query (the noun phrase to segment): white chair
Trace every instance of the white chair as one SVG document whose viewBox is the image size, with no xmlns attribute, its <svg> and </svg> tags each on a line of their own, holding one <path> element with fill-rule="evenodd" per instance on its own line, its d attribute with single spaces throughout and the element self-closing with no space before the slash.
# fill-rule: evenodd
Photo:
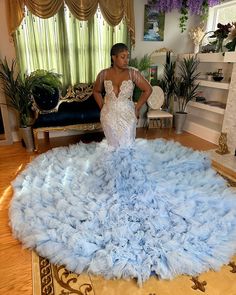
<svg viewBox="0 0 236 295">
<path fill-rule="evenodd" d="M 165 126 L 168 126 L 170 131 L 172 129 L 173 119 L 173 115 L 166 111 L 164 111 L 160 108 L 163 106 L 164 100 L 164 93 L 162 89 L 158 86 L 152 86 L 153 90 L 152 93 L 148 99 L 147 102 L 149 109 L 147 113 L 147 132 L 151 124 L 150 125 L 151 121 L 154 128 L 156 123 L 156 126 L 162 128 Z M 163 124 L 165 122 L 168 124 Z"/>
</svg>

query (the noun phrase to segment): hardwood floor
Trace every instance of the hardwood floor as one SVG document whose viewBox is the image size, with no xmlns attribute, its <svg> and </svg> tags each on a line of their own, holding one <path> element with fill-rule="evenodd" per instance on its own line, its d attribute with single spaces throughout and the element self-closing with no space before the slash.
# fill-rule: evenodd
<svg viewBox="0 0 236 295">
<path fill-rule="evenodd" d="M 19 142 L 9 146 L 0 146 L 0 221 L 1 219 L 0 228 L 0 294 L 8 295 L 32 295 L 31 255 L 31 251 L 23 249 L 20 243 L 12 237 L 8 219 L 8 210 L 12 195 L 11 182 L 16 176 L 38 153 L 28 153 L 22 146 L 20 142 Z M 199 150 L 207 150 L 215 148 L 217 147 L 213 144 L 187 133 L 177 135 L 173 132 L 169 134 L 168 131 L 161 132 L 157 129 L 150 129 L 147 135 L 144 129 L 141 128 L 137 130 L 137 137 L 152 139 L 162 137 L 175 140 L 186 146 Z M 46 143 L 42 140 L 39 141 L 40 145 L 40 149 L 39 154 L 53 147 L 71 144 L 78 142 L 80 140 L 80 136 L 72 136 L 74 137 L 55 138 L 51 138 L 50 143 Z M 86 135 L 83 139 L 88 141 L 91 139 L 91 135 Z"/>
</svg>

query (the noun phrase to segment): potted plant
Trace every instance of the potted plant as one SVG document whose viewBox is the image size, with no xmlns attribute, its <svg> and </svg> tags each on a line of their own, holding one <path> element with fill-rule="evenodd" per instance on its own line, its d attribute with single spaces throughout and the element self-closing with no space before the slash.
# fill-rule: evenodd
<svg viewBox="0 0 236 295">
<path fill-rule="evenodd" d="M 180 61 L 179 68 L 179 74 L 175 84 L 175 90 L 177 101 L 177 110 L 175 113 L 174 117 L 176 133 L 178 134 L 182 133 L 184 123 L 186 119 L 187 114 L 186 109 L 188 102 L 194 99 L 197 95 L 197 89 L 199 85 L 196 81 L 200 74 L 197 70 L 199 64 L 199 60 L 194 56 L 190 56 Z"/>
<path fill-rule="evenodd" d="M 157 82 L 158 86 L 160 86 L 163 90 L 165 94 L 165 101 L 163 107 L 163 109 L 173 114 L 174 110 L 174 103 L 175 89 L 175 85 L 176 81 L 175 76 L 176 62 L 172 62 L 171 59 L 171 53 L 169 50 L 166 54 L 166 62 L 164 66 L 164 74 L 162 79 Z"/>
<path fill-rule="evenodd" d="M 233 21 L 232 26 L 228 35 L 227 42 L 225 46 L 228 50 L 229 51 L 235 51 L 236 47 L 236 22 L 234 22 Z"/>
<path fill-rule="evenodd" d="M 31 113 L 30 87 L 25 77 L 22 78 L 19 73 L 16 73 L 16 62 L 17 61 L 13 60 L 10 66 L 8 64 L 6 58 L 4 60 L 0 60 L 0 79 L 2 82 L 2 89 L 6 95 L 7 105 L 13 108 L 18 112 L 19 116 L 19 127 L 26 127 L 30 125 Z"/>
<path fill-rule="evenodd" d="M 6 57 L 4 60 L 0 60 L 0 79 L 2 83 L 2 89 L 6 96 L 6 104 L 17 111 L 19 119 L 19 123 L 20 131 L 23 142 L 26 147 L 27 151 L 33 151 L 34 147 L 31 127 L 30 126 L 32 123 L 32 117 L 33 115 L 31 107 L 32 106 L 31 99 L 31 93 L 30 84 L 25 76 L 22 77 L 16 70 L 16 62 L 14 59 L 9 67 Z"/>
<path fill-rule="evenodd" d="M 38 103 L 46 101 L 51 105 L 51 99 L 48 99 L 50 94 L 56 96 L 58 99 L 59 95 L 59 87 L 61 87 L 60 75 L 46 70 L 38 70 L 22 77 L 16 69 L 16 62 L 17 61 L 13 60 L 10 66 L 8 64 L 6 58 L 4 60 L 0 60 L 0 79 L 3 83 L 2 84 L 2 89 L 6 95 L 7 105 L 17 111 L 19 119 L 19 126 L 21 135 L 25 146 L 28 151 L 34 151 L 34 146 L 31 126 L 34 120 L 34 116 L 32 108 L 32 95 L 35 97 Z"/>
<path fill-rule="evenodd" d="M 224 45 L 223 44 L 224 41 L 228 36 L 230 32 L 232 25 L 229 23 L 225 25 L 220 23 L 218 23 L 217 26 L 217 30 L 216 30 L 212 33 L 214 34 L 209 37 L 211 38 L 215 38 L 217 39 L 213 42 L 216 44 L 215 52 L 221 52 L 225 51 L 223 49 Z"/>
<path fill-rule="evenodd" d="M 146 79 L 149 80 L 150 78 L 150 73 L 151 59 L 150 55 L 146 54 L 140 59 L 136 58 L 130 59 L 129 65 L 139 70 Z M 140 119 L 139 124 L 143 126 L 143 122 L 141 121 L 145 121 L 147 110 L 147 104 L 144 104 L 141 109 L 140 114 Z M 136 102 L 137 102 L 141 94 L 141 90 L 136 86 L 135 86 L 133 94 L 133 101 Z"/>
<path fill-rule="evenodd" d="M 133 67 L 139 70 L 146 79 L 149 80 L 150 77 L 148 76 L 150 75 L 149 71 L 151 64 L 151 57 L 147 54 L 146 54 L 140 59 L 139 59 L 136 57 L 132 59 L 130 59 L 129 66 Z M 137 102 L 141 94 L 141 90 L 137 87 L 134 88 L 133 100 L 136 102 Z"/>
<path fill-rule="evenodd" d="M 150 55 L 146 54 L 140 59 L 139 59 L 136 57 L 132 59 L 130 59 L 129 65 L 132 67 L 136 68 L 142 73 L 145 78 L 149 80 L 149 74 L 150 76 L 149 69 L 151 65 L 151 59 Z"/>
<path fill-rule="evenodd" d="M 34 106 L 36 105 L 37 109 L 41 111 L 43 114 L 43 112 L 47 112 L 57 107 L 60 95 L 60 91 L 62 84 L 60 79 L 61 75 L 48 70 L 38 69 L 30 74 L 27 78 L 28 82 L 29 82 L 32 95 L 33 99 Z"/>
</svg>

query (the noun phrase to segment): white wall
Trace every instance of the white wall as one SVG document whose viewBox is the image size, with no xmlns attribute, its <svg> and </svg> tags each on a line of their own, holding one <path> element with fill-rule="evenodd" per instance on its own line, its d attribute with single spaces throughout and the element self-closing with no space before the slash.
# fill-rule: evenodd
<svg viewBox="0 0 236 295">
<path fill-rule="evenodd" d="M 13 58 L 14 60 L 16 56 L 13 40 L 11 36 L 9 34 L 7 23 L 7 22 L 6 1 L 9 1 L 7 0 L 0 0 L 0 26 L 1 30 L 0 37 L 0 58 L 4 60 L 5 56 L 10 64 Z M 15 113 L 11 110 L 9 110 L 9 117 L 13 138 L 13 140 L 19 140 L 19 137 L 17 131 L 17 122 L 15 117 Z M 4 93 L 0 90 L 0 97 L 1 97 L 0 101 L 5 101 Z"/>
<path fill-rule="evenodd" d="M 143 41 L 144 25 L 144 6 L 148 2 L 145 0 L 134 0 L 135 23 L 136 35 L 136 43 L 134 48 L 131 53 L 131 57 L 142 57 L 145 53 L 149 54 L 155 50 L 165 47 L 172 50 L 176 53 L 186 53 L 193 52 L 193 44 L 189 38 L 188 33 L 189 29 L 198 25 L 199 23 L 199 16 L 190 16 L 187 25 L 187 30 L 183 33 L 180 32 L 179 23 L 180 12 L 176 11 L 172 12 L 165 15 L 164 40 L 165 41 Z"/>
<path fill-rule="evenodd" d="M 1 30 L 0 39 L 0 58 L 4 58 L 6 56 L 9 61 L 13 58 L 15 58 L 15 51 L 13 41 L 11 37 L 9 35 L 7 24 L 6 2 L 5 0 L 4 0 L 0 0 L 0 26 Z"/>
<path fill-rule="evenodd" d="M 180 14 L 176 11 L 171 13 L 166 14 L 165 21 L 164 41 L 160 42 L 152 41 L 143 41 L 144 15 L 144 5 L 148 2 L 145 0 L 134 0 L 135 23 L 136 29 L 136 44 L 134 49 L 131 53 L 132 57 L 142 57 L 145 53 L 149 54 L 153 51 L 165 47 L 171 49 L 177 53 L 187 53 L 193 51 L 193 46 L 191 42 L 188 37 L 188 30 L 193 27 L 197 25 L 199 21 L 199 17 L 190 17 L 188 23 L 188 28 L 186 32 L 182 33 L 180 32 L 179 23 L 179 18 Z M 4 2 L 9 0 L 0 0 L 0 26 L 1 30 L 0 39 L 0 58 L 4 58 L 6 56 L 9 63 L 16 56 L 13 41 L 9 34 L 7 24 L 6 2 Z M 13 140 L 18 140 L 18 135 L 16 131 L 17 124 L 13 113 L 10 111 L 10 122 L 13 135 Z M 0 92 L 1 97 L 4 94 Z"/>
</svg>

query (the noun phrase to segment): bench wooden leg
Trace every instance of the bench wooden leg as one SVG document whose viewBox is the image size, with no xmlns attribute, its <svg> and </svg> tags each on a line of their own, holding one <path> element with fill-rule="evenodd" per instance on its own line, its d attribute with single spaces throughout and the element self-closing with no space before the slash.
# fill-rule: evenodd
<svg viewBox="0 0 236 295">
<path fill-rule="evenodd" d="M 151 119 L 147 118 L 146 123 L 146 133 L 147 133 L 149 129 L 150 120 Z"/>
<path fill-rule="evenodd" d="M 37 153 L 39 145 L 38 142 L 38 134 L 37 129 L 33 129 L 33 134 L 34 140 L 35 150 Z"/>
<path fill-rule="evenodd" d="M 49 143 L 50 140 L 49 135 L 49 131 L 45 131 L 43 132 L 44 134 L 44 140 L 47 142 L 45 143 Z"/>
</svg>

